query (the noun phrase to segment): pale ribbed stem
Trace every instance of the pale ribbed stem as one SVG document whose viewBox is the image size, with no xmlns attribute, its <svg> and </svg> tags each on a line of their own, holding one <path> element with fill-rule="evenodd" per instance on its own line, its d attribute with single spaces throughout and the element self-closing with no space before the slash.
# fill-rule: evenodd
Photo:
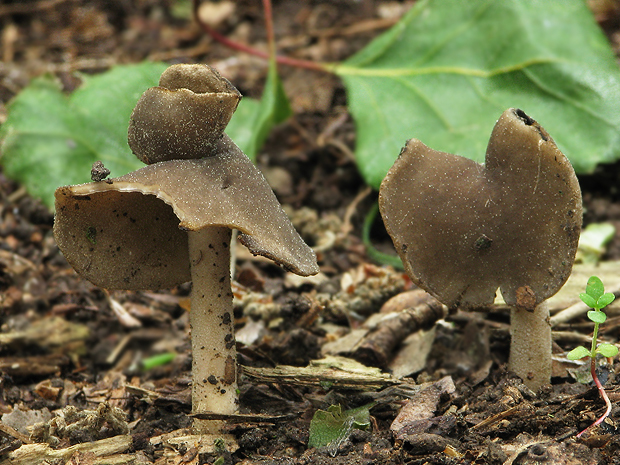
<svg viewBox="0 0 620 465">
<path fill-rule="evenodd" d="M 549 309 L 546 302 L 542 302 L 531 312 L 521 309 L 512 308 L 510 329 L 511 339 L 509 364 L 508 368 L 522 378 L 525 385 L 535 392 L 544 384 L 550 384 L 552 363 L 551 356 L 552 345 L 551 334 L 551 328 L 549 320 Z"/>
<path fill-rule="evenodd" d="M 201 230 L 188 232 L 192 283 L 190 321 L 193 359 L 192 366 L 193 381 L 192 388 L 192 413 L 207 413 L 232 414 L 237 410 L 238 404 L 235 338 L 234 333 L 233 299 L 230 281 L 230 249 L 231 229 L 224 227 L 209 227 Z M 199 434 L 218 433 L 221 427 L 221 422 L 194 419 L 194 431 Z"/>
</svg>

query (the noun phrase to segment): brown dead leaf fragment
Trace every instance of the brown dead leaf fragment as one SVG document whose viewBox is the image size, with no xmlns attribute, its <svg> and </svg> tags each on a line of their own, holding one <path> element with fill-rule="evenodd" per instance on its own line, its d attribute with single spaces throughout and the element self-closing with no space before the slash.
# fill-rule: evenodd
<svg viewBox="0 0 620 465">
<path fill-rule="evenodd" d="M 390 429 L 397 438 L 401 438 L 404 434 L 410 434 L 414 432 L 425 432 L 426 426 L 420 427 L 421 423 L 434 417 L 436 412 L 440 397 L 445 394 L 451 394 L 455 392 L 455 387 L 453 379 L 448 376 L 428 386 L 412 396 L 401 410 L 396 418 L 391 424 Z"/>
</svg>

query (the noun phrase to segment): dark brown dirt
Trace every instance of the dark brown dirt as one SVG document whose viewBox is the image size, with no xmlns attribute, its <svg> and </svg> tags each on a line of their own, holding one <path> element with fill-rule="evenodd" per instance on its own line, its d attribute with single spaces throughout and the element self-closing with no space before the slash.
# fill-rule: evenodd
<svg viewBox="0 0 620 465">
<path fill-rule="evenodd" d="M 164 293 L 114 292 L 111 297 L 122 304 L 137 326 L 115 314 L 105 293 L 76 276 L 57 249 L 52 236 L 53 215 L 0 171 L 0 326 L 0 383 L 0 413 L 3 425 L 14 425 L 15 411 L 25 412 L 24 426 L 51 419 L 51 413 L 68 407 L 96 411 L 102 422 L 57 435 L 56 449 L 122 434 L 127 427 L 133 441 L 128 458 L 136 463 L 215 463 L 276 464 L 535 464 L 620 464 L 620 438 L 616 426 L 620 413 L 615 403 L 607 422 L 582 441 L 574 437 L 605 410 L 594 388 L 577 382 L 558 362 L 553 384 L 534 394 L 505 369 L 509 345 L 508 314 L 500 310 L 486 314 L 457 312 L 438 326 L 427 360 L 411 376 L 437 395 L 425 397 L 408 384 L 383 388 L 341 389 L 320 382 L 306 384 L 290 379 L 273 382 L 242 373 L 240 384 L 241 412 L 268 415 L 292 415 L 283 420 L 242 422 L 229 425 L 240 446 L 237 452 L 199 455 L 181 449 L 173 461 L 165 462 L 163 446 L 150 444 L 150 438 L 189 426 L 191 366 L 187 311 L 189 287 L 185 285 Z M 334 240 L 319 255 L 324 280 L 299 284 L 274 265 L 240 254 L 236 276 L 238 304 L 235 313 L 238 335 L 249 343 L 239 346 L 239 362 L 246 367 L 305 366 L 322 356 L 325 345 L 360 327 L 389 298 L 412 287 L 402 274 L 371 265 L 360 239 L 363 219 L 377 195 L 367 191 L 351 157 L 355 139 L 354 126 L 347 113 L 345 91 L 336 78 L 318 72 L 282 67 L 281 73 L 295 110 L 294 118 L 274 131 L 257 160 L 283 205 L 290 207 L 297 228 L 312 246 L 331 236 Z M 0 65 L 0 124 L 6 116 L 5 104 L 35 76 L 48 71 L 58 76 L 69 91 L 78 83 L 74 72 L 100 72 L 114 65 L 151 59 L 204 62 L 219 68 L 245 95 L 259 97 L 266 74 L 265 61 L 232 51 L 206 36 L 172 0 L 106 1 L 67 0 L 9 1 L 0 3 L 2 58 Z M 282 54 L 324 62 L 342 60 L 364 46 L 406 10 L 408 2 L 353 1 L 305 2 L 282 0 L 274 3 L 275 32 Z M 310 420 L 315 411 L 336 404 L 351 408 L 375 402 L 369 431 L 355 430 L 337 448 L 307 448 Z M 609 221 L 620 231 L 620 162 L 580 178 L 586 208 L 585 223 Z M 261 2 L 242 0 L 215 26 L 225 36 L 266 49 Z M 432 413 L 394 434 L 389 427 L 410 398 Z M 598 18 L 618 51 L 620 10 L 596 1 Z M 4 427 L 0 429 L 0 464 L 29 437 Z M 178 355 L 172 362 L 146 371 L 140 363 L 151 355 L 172 351 Z M 603 372 L 612 402 L 619 400 L 616 361 Z M 378 221 L 372 233 L 380 248 L 390 250 L 389 239 Z M 616 234 L 603 259 L 620 260 L 620 234 Z M 620 325 L 611 317 L 605 333 L 606 340 L 617 341 Z M 35 430 L 34 439 L 52 441 L 49 430 Z M 77 454 L 69 463 L 93 463 L 93 457 Z M 449 376 L 455 388 L 442 390 L 436 382 Z M 588 336 L 589 326 L 575 323 L 575 334 Z M 574 342 L 560 343 L 557 353 L 573 348 Z M 102 405 L 110 405 L 123 411 L 102 410 Z M 84 420 L 76 414 L 71 424 Z"/>
</svg>

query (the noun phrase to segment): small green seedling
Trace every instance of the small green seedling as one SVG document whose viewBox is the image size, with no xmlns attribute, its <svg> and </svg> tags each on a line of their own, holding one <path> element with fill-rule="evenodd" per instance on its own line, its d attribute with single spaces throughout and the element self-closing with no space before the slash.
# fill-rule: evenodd
<svg viewBox="0 0 620 465">
<path fill-rule="evenodd" d="M 614 293 L 605 293 L 602 281 L 597 276 L 592 276 L 588 281 L 586 288 L 586 292 L 580 294 L 580 299 L 589 307 L 593 309 L 588 311 L 587 315 L 590 320 L 594 322 L 594 327 L 590 351 L 582 346 L 577 347 L 567 354 L 567 358 L 571 360 L 579 360 L 587 357 L 591 357 L 591 374 L 601 396 L 605 401 L 607 408 L 604 414 L 590 426 L 579 433 L 576 437 L 580 437 L 584 432 L 593 427 L 602 423 L 609 414 L 611 410 L 611 403 L 596 373 L 596 356 L 600 354 L 604 357 L 609 358 L 616 356 L 619 351 L 616 346 L 608 343 L 602 343 L 597 346 L 597 339 L 599 326 L 606 321 L 607 315 L 601 310 L 614 301 L 615 297 Z"/>
</svg>

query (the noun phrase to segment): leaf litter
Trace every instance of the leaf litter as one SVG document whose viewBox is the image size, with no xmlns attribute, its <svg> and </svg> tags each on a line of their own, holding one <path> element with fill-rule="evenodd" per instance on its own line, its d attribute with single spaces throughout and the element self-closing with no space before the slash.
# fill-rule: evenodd
<svg viewBox="0 0 620 465">
<path fill-rule="evenodd" d="M 241 406 L 248 415 L 229 425 L 241 448 L 231 455 L 220 451 L 198 457 L 193 447 L 167 444 L 166 434 L 189 426 L 190 362 L 187 314 L 183 309 L 190 288 L 182 286 L 170 293 L 114 293 L 111 297 L 143 325 L 139 328 L 123 327 L 104 293 L 73 275 L 51 240 L 52 214 L 0 173 L 1 222 L 0 303 L 2 335 L 10 341 L 0 346 L 2 367 L 0 413 L 49 411 L 53 417 L 27 419 L 20 437 L 3 426 L 0 435 L 0 452 L 3 458 L 18 451 L 31 427 L 58 417 L 71 406 L 89 415 L 107 404 L 123 411 L 130 435 L 103 421 L 93 442 L 64 443 L 56 450 L 45 444 L 29 450 L 64 464 L 104 457 L 124 463 L 200 463 L 214 463 L 222 456 L 225 463 L 460 463 L 464 462 L 493 463 L 614 463 L 620 445 L 611 422 L 585 443 L 570 439 L 602 409 L 594 390 L 572 380 L 562 350 L 577 345 L 572 341 L 589 332 L 583 317 L 558 324 L 555 385 L 535 396 L 516 379 L 503 371 L 508 347 L 507 317 L 500 301 L 489 315 L 456 312 L 437 325 L 433 345 L 421 369 L 398 378 L 381 371 L 371 377 L 376 385 L 353 390 L 340 389 L 320 378 L 306 384 L 282 377 L 259 381 L 248 373 L 241 378 Z M 339 238 L 322 251 L 324 278 L 315 282 L 288 282 L 277 267 L 247 258 L 241 259 L 242 282 L 258 294 L 257 303 L 267 295 L 271 307 L 262 330 L 252 343 L 240 348 L 240 363 L 256 370 L 294 371 L 281 364 L 297 360 L 296 371 L 314 370 L 313 362 L 323 358 L 323 347 L 356 330 L 365 336 L 373 326 L 367 322 L 390 296 L 409 289 L 410 284 L 397 272 L 372 271 L 359 241 L 362 215 L 353 216 L 353 229 L 344 236 L 328 221 L 325 227 Z M 303 204 L 315 210 L 317 220 L 333 214 L 341 218 L 363 185 L 354 165 L 334 145 L 322 146 L 315 142 L 331 119 L 305 113 L 278 129 L 258 158 L 260 167 L 286 166 L 296 183 L 284 200 L 296 209 Z M 315 412 L 337 404 L 345 411 L 372 403 L 369 431 L 351 429 L 335 453 L 307 448 L 310 422 Z M 613 179 L 601 183 L 617 165 L 583 181 L 591 221 L 620 221 L 614 207 Z M 305 25 L 353 24 L 374 11 L 330 5 L 326 10 L 285 11 L 279 18 L 286 38 L 291 16 Z M 397 441 L 389 427 L 411 398 L 425 405 L 429 413 L 408 420 L 419 424 Z M 326 61 L 345 58 L 371 38 L 370 34 L 344 39 L 335 34 L 331 43 L 342 48 L 321 50 Z M 139 361 L 172 350 L 179 354 L 171 362 L 144 372 Z M 615 236 L 599 268 L 607 270 L 606 284 L 617 275 Z M 138 38 L 149 33 L 149 25 L 139 20 L 145 12 L 133 6 L 127 12 Z M 247 313 L 241 303 L 235 313 L 237 327 L 263 321 L 261 312 Z M 582 288 L 583 279 L 575 293 L 571 287 L 557 296 L 557 310 L 571 305 Z M 446 378 L 456 387 L 426 398 L 420 391 Z M 352 125 L 350 119 L 331 136 L 352 148 Z M 618 327 L 612 310 L 601 337 L 616 342 Z M 188 40 L 185 28 L 163 25 L 180 47 Z M 612 401 L 617 401 L 615 365 L 611 365 L 607 385 Z M 53 345 L 44 336 L 51 324 L 62 325 Z M 242 61 L 234 70 L 242 81 L 253 82 Z M 323 318 L 322 306 L 339 300 L 338 311 Z M 43 27 L 76 27 L 55 20 L 52 13 Z M 226 58 L 231 52 L 214 46 L 214 57 Z M 318 231 L 307 231 L 309 241 L 321 241 Z M 240 3 L 248 14 L 259 14 L 255 7 Z M 385 234 L 375 229 L 375 240 L 386 242 Z M 369 207 L 370 199 L 357 206 L 360 213 Z M 55 59 L 54 50 L 38 59 Z M 115 37 L 111 41 L 131 40 L 131 36 Z M 299 8 L 284 1 L 282 8 Z M 163 47 L 157 38 L 152 47 Z M 94 44 L 85 42 L 84 52 Z M 77 338 L 72 328 L 81 328 Z"/>
</svg>

